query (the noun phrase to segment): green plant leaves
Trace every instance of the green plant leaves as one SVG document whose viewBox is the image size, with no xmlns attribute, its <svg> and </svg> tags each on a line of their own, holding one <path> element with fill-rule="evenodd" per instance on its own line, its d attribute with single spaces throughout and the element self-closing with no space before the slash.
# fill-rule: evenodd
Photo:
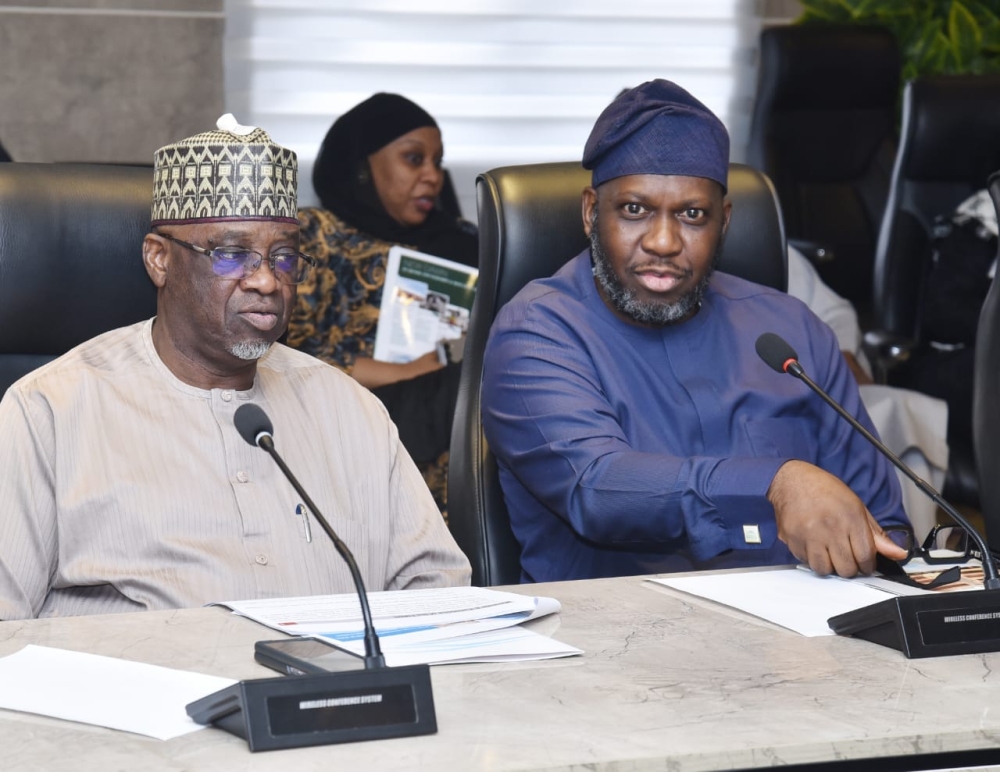
<svg viewBox="0 0 1000 772">
<path fill-rule="evenodd" d="M 839 22 L 851 20 L 849 8 L 840 0 L 812 0 L 804 4 L 804 13 L 799 22 L 814 21 Z"/>
<path fill-rule="evenodd" d="M 939 74 L 1000 72 L 1000 0 L 801 0 L 804 11 L 799 23 L 853 23 L 881 25 L 891 30 L 897 39 L 903 59 L 903 80 L 925 74 Z"/>
<path fill-rule="evenodd" d="M 956 0 L 952 4 L 948 19 L 948 36 L 952 51 L 956 71 L 960 72 L 967 71 L 975 60 L 980 57 L 982 46 L 982 32 L 976 20 L 960 1 Z"/>
</svg>

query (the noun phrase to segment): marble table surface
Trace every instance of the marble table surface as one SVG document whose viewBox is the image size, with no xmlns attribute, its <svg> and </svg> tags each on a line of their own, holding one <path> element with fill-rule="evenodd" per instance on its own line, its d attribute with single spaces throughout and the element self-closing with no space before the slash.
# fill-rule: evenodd
<svg viewBox="0 0 1000 772">
<path fill-rule="evenodd" d="M 559 598 L 564 608 L 557 616 L 532 623 L 542 632 L 585 650 L 585 656 L 544 662 L 436 666 L 431 670 L 439 731 L 436 735 L 250 754 L 245 741 L 214 728 L 164 742 L 132 734 L 0 709 L 1 769 L 82 772 L 90 770 L 366 770 L 696 770 L 731 769 L 978 749 L 1000 749 L 1000 653 L 908 661 L 898 652 L 858 640 L 835 637 L 806 638 L 727 608 L 634 577 L 541 585 L 508 589 Z M 253 642 L 275 637 L 275 633 L 217 608 L 0 623 L 0 657 L 31 643 L 89 652 L 241 679 L 275 675 L 253 661 Z"/>
</svg>

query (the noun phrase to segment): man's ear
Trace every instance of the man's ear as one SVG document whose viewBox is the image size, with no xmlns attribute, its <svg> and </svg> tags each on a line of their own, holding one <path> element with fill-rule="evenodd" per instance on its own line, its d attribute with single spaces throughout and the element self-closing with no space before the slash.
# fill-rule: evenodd
<svg viewBox="0 0 1000 772">
<path fill-rule="evenodd" d="M 161 289 L 165 284 L 170 262 L 170 254 L 165 238 L 153 233 L 146 233 L 143 244 L 143 261 L 148 274 L 156 287 Z"/>
<path fill-rule="evenodd" d="M 723 209 L 723 220 L 722 235 L 724 238 L 728 230 L 730 220 L 732 211 L 732 203 L 728 195 L 724 196 Z"/>
<path fill-rule="evenodd" d="M 598 199 L 597 191 L 592 187 L 589 186 L 583 190 L 582 199 L 582 214 L 584 231 L 588 238 L 590 237 L 594 211 L 596 210 Z"/>
</svg>

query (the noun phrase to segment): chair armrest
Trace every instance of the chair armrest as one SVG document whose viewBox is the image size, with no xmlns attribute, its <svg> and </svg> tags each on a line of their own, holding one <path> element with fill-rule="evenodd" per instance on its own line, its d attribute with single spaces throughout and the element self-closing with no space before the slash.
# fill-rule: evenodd
<svg viewBox="0 0 1000 772">
<path fill-rule="evenodd" d="M 835 259 L 835 254 L 832 248 L 819 242 L 792 238 L 788 240 L 788 244 L 798 250 L 811 262 L 815 265 L 829 263 Z"/>
</svg>

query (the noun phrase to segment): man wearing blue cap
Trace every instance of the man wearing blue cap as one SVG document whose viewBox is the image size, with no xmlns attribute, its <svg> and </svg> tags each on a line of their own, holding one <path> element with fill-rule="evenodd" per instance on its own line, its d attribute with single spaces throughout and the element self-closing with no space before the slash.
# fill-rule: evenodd
<svg viewBox="0 0 1000 772">
<path fill-rule="evenodd" d="M 583 220 L 592 245 L 548 279 L 532 282 L 499 312 L 486 352 L 482 399 L 484 430 L 497 459 L 513 529 L 522 546 L 523 579 L 541 581 L 804 561 L 819 573 L 871 573 L 877 552 L 899 560 L 906 554 L 885 535 L 882 526 L 907 524 L 897 480 L 890 466 L 835 413 L 793 379 L 779 379 L 757 358 L 754 342 L 763 331 L 778 332 L 799 352 L 805 369 L 865 425 L 872 428 L 833 333 L 794 297 L 712 270 L 732 209 L 726 195 L 730 141 L 723 125 L 704 105 L 674 83 L 657 79 L 622 94 L 600 115 L 584 150 L 584 166 L 592 171 L 592 185 L 583 193 Z"/>
</svg>

